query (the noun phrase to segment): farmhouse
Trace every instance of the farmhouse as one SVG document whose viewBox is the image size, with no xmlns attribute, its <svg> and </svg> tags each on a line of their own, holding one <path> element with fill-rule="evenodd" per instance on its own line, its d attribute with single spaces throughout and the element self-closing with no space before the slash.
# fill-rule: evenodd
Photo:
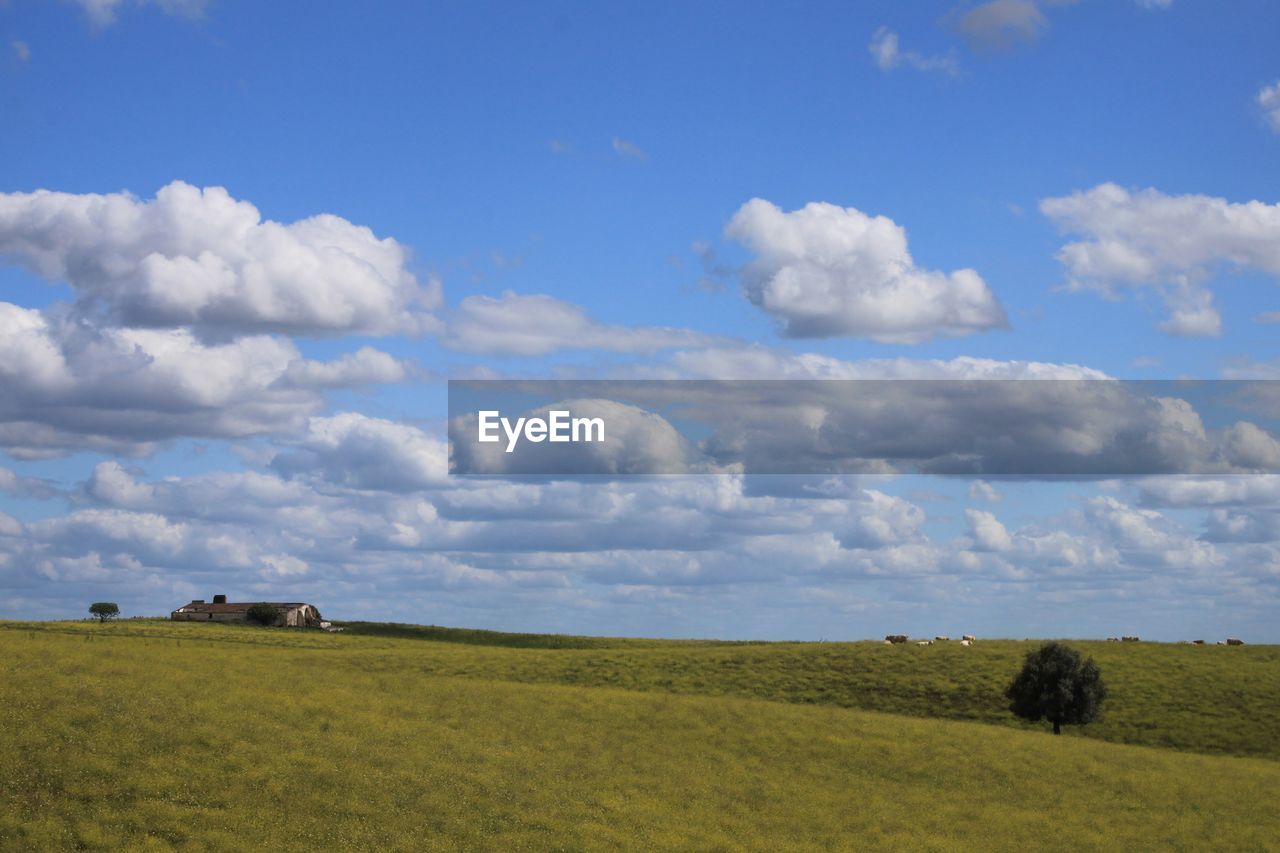
<svg viewBox="0 0 1280 853">
<path fill-rule="evenodd" d="M 249 608 L 262 602 L 227 602 L 225 595 L 215 595 L 211 604 L 202 600 L 195 600 L 171 612 L 171 619 L 175 621 L 197 621 L 246 622 Z M 322 628 L 321 614 L 314 605 L 298 602 L 264 602 L 277 610 L 277 626 Z"/>
</svg>

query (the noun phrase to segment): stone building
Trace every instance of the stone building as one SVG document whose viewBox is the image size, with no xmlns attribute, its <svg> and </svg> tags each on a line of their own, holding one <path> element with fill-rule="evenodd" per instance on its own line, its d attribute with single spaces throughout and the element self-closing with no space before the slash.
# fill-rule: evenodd
<svg viewBox="0 0 1280 853">
<path fill-rule="evenodd" d="M 227 602 L 225 595 L 215 595 L 212 602 L 195 600 L 171 612 L 171 619 L 175 621 L 226 622 L 246 622 L 249 608 L 257 604 L 265 603 L 277 610 L 276 625 L 288 627 L 322 627 L 321 614 L 314 605 L 298 602 Z"/>
</svg>

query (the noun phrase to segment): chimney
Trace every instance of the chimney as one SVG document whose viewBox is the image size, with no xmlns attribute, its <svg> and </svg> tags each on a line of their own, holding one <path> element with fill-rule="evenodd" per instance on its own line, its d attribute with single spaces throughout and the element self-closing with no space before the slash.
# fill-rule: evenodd
<svg viewBox="0 0 1280 853">
<path fill-rule="evenodd" d="M 225 594 L 215 594 L 213 600 L 213 604 L 227 604 L 227 598 Z"/>
<path fill-rule="evenodd" d="M 191 602 L 193 604 L 204 604 L 206 600 L 200 599 L 196 599 Z"/>
</svg>

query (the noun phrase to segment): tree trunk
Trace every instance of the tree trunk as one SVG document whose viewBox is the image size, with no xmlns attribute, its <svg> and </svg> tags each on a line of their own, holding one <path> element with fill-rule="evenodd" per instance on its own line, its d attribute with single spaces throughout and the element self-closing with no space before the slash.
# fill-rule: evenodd
<svg viewBox="0 0 1280 853">
<path fill-rule="evenodd" d="M 1056 735 L 1060 735 L 1061 733 L 1060 723 L 1057 721 L 1053 721 L 1053 733 Z"/>
</svg>

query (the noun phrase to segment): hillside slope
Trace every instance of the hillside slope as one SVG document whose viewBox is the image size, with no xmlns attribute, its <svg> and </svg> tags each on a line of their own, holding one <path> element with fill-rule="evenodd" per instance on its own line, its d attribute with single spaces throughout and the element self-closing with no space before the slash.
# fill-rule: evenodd
<svg viewBox="0 0 1280 853">
<path fill-rule="evenodd" d="M 232 645 L 261 644 L 328 652 L 343 659 L 332 666 L 353 666 L 390 675 L 427 673 L 445 676 L 706 695 L 730 695 L 1030 728 L 1009 714 L 1002 692 L 1033 642 L 984 641 L 969 649 L 957 644 L 889 647 L 876 643 L 727 643 L 566 637 L 371 625 L 394 636 L 278 632 L 243 627 L 133 621 L 105 627 L 84 623 L 0 623 L 0 641 L 10 631 L 122 637 L 134 642 L 186 637 Z M 1101 721 L 1081 729 L 1068 729 L 1067 735 L 1217 754 L 1280 758 L 1280 646 L 1200 647 L 1147 643 L 1070 642 L 1098 660 L 1111 693 Z"/>
<path fill-rule="evenodd" d="M 10 850 L 44 846 L 102 849 L 124 845 L 201 849 L 342 847 L 680 847 L 706 849 L 812 849 L 834 846 L 991 849 L 1206 846 L 1266 850 L 1280 834 L 1280 817 L 1271 794 L 1280 787 L 1280 763 L 1131 747 L 1005 728 L 747 699 L 515 683 L 437 674 L 424 658 L 425 643 L 365 640 L 249 629 L 169 632 L 128 624 L 97 630 L 0 631 L 0 839 Z"/>
</svg>

